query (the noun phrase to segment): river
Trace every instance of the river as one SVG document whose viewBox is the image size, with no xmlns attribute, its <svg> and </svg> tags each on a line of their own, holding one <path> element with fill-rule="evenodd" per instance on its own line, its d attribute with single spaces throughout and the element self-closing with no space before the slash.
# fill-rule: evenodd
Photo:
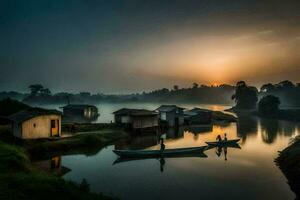
<svg viewBox="0 0 300 200">
<path fill-rule="evenodd" d="M 79 183 L 84 179 L 89 183 L 92 192 L 102 192 L 113 195 L 121 199 L 223 199 L 295 199 L 295 195 L 290 189 L 286 179 L 274 162 L 279 151 L 287 147 L 292 138 L 299 134 L 300 124 L 284 121 L 260 119 L 255 117 L 239 116 L 238 123 L 221 124 L 203 128 L 181 128 L 177 130 L 171 130 L 166 133 L 166 148 L 191 147 L 205 145 L 205 141 L 214 141 L 217 135 L 227 133 L 228 139 L 240 138 L 240 148 L 215 149 L 205 150 L 206 157 L 165 158 L 164 161 L 157 159 L 148 159 L 114 163 L 118 157 L 111 151 L 116 148 L 137 149 L 159 149 L 156 136 L 151 135 L 139 136 L 119 142 L 113 145 L 105 147 L 94 155 L 70 155 L 61 157 L 61 165 L 71 170 L 62 177 Z M 129 107 L 155 109 L 158 105 L 149 104 L 123 105 L 104 104 L 99 107 L 101 115 L 98 122 L 107 122 L 112 120 L 112 112 L 122 107 Z M 223 110 L 230 106 L 208 105 L 181 105 L 189 108 L 197 106 L 218 110 Z"/>
</svg>

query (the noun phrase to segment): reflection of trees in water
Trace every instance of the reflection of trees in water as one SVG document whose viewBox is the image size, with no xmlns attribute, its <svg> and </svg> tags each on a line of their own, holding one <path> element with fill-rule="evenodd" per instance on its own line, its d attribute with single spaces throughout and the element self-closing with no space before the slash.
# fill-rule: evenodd
<svg viewBox="0 0 300 200">
<path fill-rule="evenodd" d="M 261 118 L 260 121 L 261 130 L 262 136 L 262 140 L 266 143 L 270 144 L 273 143 L 278 135 L 282 135 L 288 137 L 290 137 L 295 133 L 298 126 L 299 125 L 293 122 L 281 121 L 273 119 L 267 119 Z"/>
<path fill-rule="evenodd" d="M 237 136 L 241 138 L 242 138 L 242 143 L 245 143 L 248 136 L 252 135 L 256 135 L 258 131 L 258 125 L 257 118 L 254 117 L 246 114 L 237 114 L 238 119 L 237 126 Z"/>
<path fill-rule="evenodd" d="M 293 135 L 295 132 L 297 128 L 298 125 L 300 125 L 293 122 L 281 121 L 279 121 L 279 131 L 278 131 L 280 135 L 287 136 L 289 137 Z"/>
<path fill-rule="evenodd" d="M 274 142 L 278 134 L 279 126 L 278 120 L 262 119 L 260 119 L 261 130 L 262 138 L 263 142 L 270 144 Z"/>
</svg>

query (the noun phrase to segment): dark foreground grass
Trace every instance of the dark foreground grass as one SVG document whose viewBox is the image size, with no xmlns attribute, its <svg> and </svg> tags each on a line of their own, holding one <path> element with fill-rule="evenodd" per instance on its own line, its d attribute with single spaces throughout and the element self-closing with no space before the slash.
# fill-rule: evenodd
<svg viewBox="0 0 300 200">
<path fill-rule="evenodd" d="M 291 189 L 296 195 L 296 199 L 300 199 L 300 138 L 298 135 L 293 141 L 290 146 L 289 146 L 282 151 L 280 152 L 278 157 L 275 161 L 283 173 L 286 177 L 288 181 L 288 183 Z"/>
<path fill-rule="evenodd" d="M 53 175 L 42 172 L 36 169 L 32 166 L 28 157 L 24 149 L 20 147 L 14 145 L 10 145 L 0 142 L 0 199 L 8 199 L 12 200 L 23 199 L 28 199 L 35 200 L 42 199 L 46 200 L 51 199 L 61 199 L 65 200 L 70 199 L 74 200 L 81 199 L 93 200 L 96 199 L 112 199 L 102 194 L 96 194 L 90 193 L 88 187 L 76 184 L 62 179 Z"/>
</svg>

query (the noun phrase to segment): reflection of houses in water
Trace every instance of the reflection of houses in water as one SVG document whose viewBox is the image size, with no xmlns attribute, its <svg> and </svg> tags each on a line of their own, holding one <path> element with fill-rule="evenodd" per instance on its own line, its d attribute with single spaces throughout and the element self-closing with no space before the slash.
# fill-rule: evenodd
<svg viewBox="0 0 300 200">
<path fill-rule="evenodd" d="M 115 117 L 115 123 L 121 125 L 134 129 L 152 129 L 158 127 L 158 113 L 151 111 L 143 109 L 133 109 L 123 108 L 113 113 Z"/>
<path fill-rule="evenodd" d="M 98 110 L 98 109 L 96 106 L 84 104 L 70 104 L 63 107 L 62 106 L 63 112 L 63 118 L 64 122 L 69 122 L 86 123 L 94 121 L 96 121 L 99 115 Z"/>
<path fill-rule="evenodd" d="M 187 124 L 191 125 L 196 124 L 210 124 L 212 121 L 212 111 L 210 110 L 198 108 L 193 108 L 193 109 L 185 111 L 184 112 L 184 119 L 186 123 Z"/>
<path fill-rule="evenodd" d="M 38 108 L 29 108 L 19 112 L 8 117 L 12 122 L 14 136 L 24 139 L 47 138 L 61 136 L 61 112 L 54 110 L 50 110 Z"/>
<path fill-rule="evenodd" d="M 200 126 L 195 125 L 193 126 L 188 126 L 184 128 L 184 130 L 190 132 L 194 134 L 199 134 L 203 133 L 212 132 L 213 130 L 213 126 L 211 125 L 205 125 L 207 126 L 203 125 L 204 126 L 198 125 Z"/>
<path fill-rule="evenodd" d="M 162 134 L 166 134 L 166 139 L 175 139 L 182 138 L 184 135 L 184 128 L 182 127 L 171 127 L 169 128 L 165 131 L 160 133 Z"/>
<path fill-rule="evenodd" d="M 184 116 L 183 112 L 184 108 L 181 108 L 175 105 L 163 105 L 158 108 L 155 110 L 159 112 L 159 117 L 161 121 L 166 123 L 169 127 L 179 126 L 184 124 Z"/>
<path fill-rule="evenodd" d="M 142 149 L 157 145 L 159 143 L 158 136 L 157 134 L 147 134 L 149 135 L 138 136 L 132 137 L 117 141 L 115 145 L 115 149 Z"/>
<path fill-rule="evenodd" d="M 41 161 L 36 161 L 32 163 L 35 167 L 47 173 L 53 173 L 59 176 L 63 176 L 64 175 L 70 171 L 71 171 L 70 169 L 63 166 L 62 167 L 61 160 L 61 156 L 55 156 L 50 159 Z"/>
</svg>

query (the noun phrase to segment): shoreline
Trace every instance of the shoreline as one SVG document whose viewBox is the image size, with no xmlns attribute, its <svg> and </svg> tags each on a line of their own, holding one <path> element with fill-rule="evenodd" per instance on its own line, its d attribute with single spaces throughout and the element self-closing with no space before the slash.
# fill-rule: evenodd
<svg viewBox="0 0 300 200">
<path fill-rule="evenodd" d="M 296 199 L 300 198 L 300 136 L 297 136 L 290 145 L 283 150 L 279 152 L 279 154 L 275 161 L 276 164 L 285 176 L 288 181 L 290 188 L 296 195 Z"/>
</svg>

